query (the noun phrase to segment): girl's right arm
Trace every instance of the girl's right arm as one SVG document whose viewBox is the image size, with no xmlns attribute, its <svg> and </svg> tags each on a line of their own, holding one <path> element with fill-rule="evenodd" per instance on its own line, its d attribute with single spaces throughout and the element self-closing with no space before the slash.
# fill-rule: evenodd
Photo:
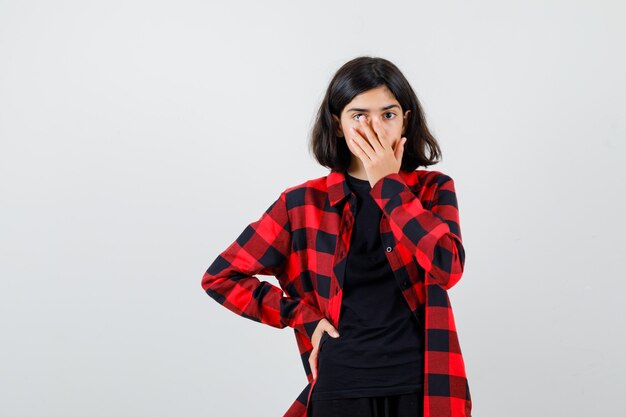
<svg viewBox="0 0 626 417">
<path fill-rule="evenodd" d="M 287 207 L 285 190 L 270 206 L 259 219 L 249 224 L 241 233 L 211 264 L 203 275 L 201 283 L 203 289 L 207 294 L 229 310 L 246 318 L 278 328 L 291 327 L 305 335 L 310 339 L 317 325 L 326 316 L 315 307 L 307 303 L 300 297 L 286 296 L 282 289 L 266 281 L 259 280 L 255 274 L 280 276 L 287 273 L 286 268 L 291 252 L 291 231 Z"/>
</svg>

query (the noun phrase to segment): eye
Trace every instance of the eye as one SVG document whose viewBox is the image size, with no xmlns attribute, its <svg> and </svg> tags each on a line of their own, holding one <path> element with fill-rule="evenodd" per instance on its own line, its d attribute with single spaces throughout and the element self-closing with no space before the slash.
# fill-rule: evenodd
<svg viewBox="0 0 626 417">
<path fill-rule="evenodd" d="M 392 112 L 386 112 L 384 116 L 391 115 L 391 117 L 384 117 L 388 120 L 390 120 L 396 117 L 396 114 Z M 358 121 L 358 117 L 363 113 L 356 113 L 358 114 L 354 114 L 352 117 L 353 120 Z M 367 115 L 364 116 L 367 118 Z"/>
</svg>

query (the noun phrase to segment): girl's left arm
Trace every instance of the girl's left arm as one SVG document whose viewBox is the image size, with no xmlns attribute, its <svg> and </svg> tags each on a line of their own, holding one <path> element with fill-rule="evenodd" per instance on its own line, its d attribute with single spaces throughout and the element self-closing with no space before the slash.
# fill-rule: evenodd
<svg viewBox="0 0 626 417">
<path fill-rule="evenodd" d="M 464 269 L 465 253 L 461 236 L 457 199 L 453 179 L 449 176 L 438 171 L 433 171 L 434 178 L 429 186 L 435 187 L 431 209 L 426 209 L 420 200 L 408 186 L 400 174 L 396 173 L 388 174 L 377 181 L 371 189 L 371 194 L 389 219 L 392 231 L 397 241 L 409 249 L 425 272 L 428 278 L 448 290 L 460 280 Z"/>
</svg>

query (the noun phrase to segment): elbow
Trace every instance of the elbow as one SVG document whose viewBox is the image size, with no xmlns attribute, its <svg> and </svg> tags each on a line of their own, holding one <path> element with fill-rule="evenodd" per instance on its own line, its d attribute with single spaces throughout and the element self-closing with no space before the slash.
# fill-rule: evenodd
<svg viewBox="0 0 626 417">
<path fill-rule="evenodd" d="M 208 292 L 215 288 L 224 278 L 227 273 L 228 267 L 228 263 L 221 254 L 214 260 L 204 273 L 201 280 L 201 285 L 204 291 Z"/>
<path fill-rule="evenodd" d="M 443 285 L 442 286 L 445 290 L 449 290 L 453 287 L 459 282 L 462 275 L 463 274 L 457 274 L 453 275 L 449 275 L 447 282 Z"/>
<path fill-rule="evenodd" d="M 208 273 L 210 272 L 206 271 L 205 271 L 202 277 L 201 282 L 201 286 L 205 292 L 209 289 L 212 282 L 214 278 L 214 276 Z"/>
<path fill-rule="evenodd" d="M 449 266 L 449 273 L 446 274 L 447 276 L 445 284 L 442 284 L 442 287 L 447 290 L 451 289 L 455 285 L 459 282 L 462 276 L 464 271 L 465 259 L 465 251 L 463 245 L 460 240 L 456 240 L 455 248 L 451 254 Z"/>
<path fill-rule="evenodd" d="M 229 290 L 224 285 L 226 278 L 211 273 L 207 271 L 204 274 L 201 281 L 201 285 L 205 293 L 220 304 L 224 304 L 226 300 L 227 294 Z"/>
</svg>

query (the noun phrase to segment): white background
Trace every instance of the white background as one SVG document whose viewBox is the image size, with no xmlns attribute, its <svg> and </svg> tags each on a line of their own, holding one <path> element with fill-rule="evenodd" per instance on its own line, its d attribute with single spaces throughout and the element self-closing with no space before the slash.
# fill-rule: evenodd
<svg viewBox="0 0 626 417">
<path fill-rule="evenodd" d="M 203 273 L 216 256 L 287 187 L 328 173 L 308 153 L 307 142 L 314 116 L 331 76 L 346 61 L 360 55 L 382 56 L 394 62 L 411 82 L 426 111 L 428 123 L 443 148 L 444 161 L 434 167 L 455 179 L 466 258 L 464 278 L 450 291 L 476 416 L 624 416 L 623 392 L 626 385 L 624 290 L 625 174 L 625 6 L 619 1 L 346 2 L 90 1 L 0 1 L 0 413 L 4 416 L 281 416 L 307 383 L 291 328 L 276 329 L 234 315 L 206 295 L 199 284 Z"/>
</svg>

